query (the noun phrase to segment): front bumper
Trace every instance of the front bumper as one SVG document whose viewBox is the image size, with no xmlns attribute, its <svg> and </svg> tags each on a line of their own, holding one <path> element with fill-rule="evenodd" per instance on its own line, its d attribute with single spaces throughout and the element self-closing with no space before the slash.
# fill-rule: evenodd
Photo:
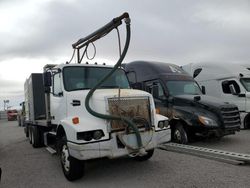
<svg viewBox="0 0 250 188">
<path fill-rule="evenodd" d="M 207 137 L 213 136 L 220 137 L 227 135 L 235 134 L 236 131 L 240 131 L 240 125 L 238 126 L 228 127 L 224 128 L 214 127 L 192 127 L 192 130 L 191 131 L 200 136 Z"/>
<path fill-rule="evenodd" d="M 80 160 L 86 160 L 100 158 L 107 157 L 111 159 L 120 157 L 132 154 L 136 154 L 136 151 L 132 149 L 130 147 L 122 146 L 119 140 L 119 134 L 117 133 L 111 133 L 110 138 L 110 140 L 102 141 L 94 143 L 84 144 L 79 144 L 68 141 L 67 143 L 69 148 L 70 155 Z M 144 148 L 146 151 L 152 149 L 156 148 L 159 144 L 170 141 L 171 137 L 170 129 L 166 129 L 157 132 L 153 131 L 152 136 L 150 140 L 146 138 L 146 134 L 142 133 L 141 132 L 141 136 Z M 137 143 L 134 135 L 126 136 L 126 135 L 122 137 L 130 144 L 128 145 L 132 146 Z"/>
</svg>

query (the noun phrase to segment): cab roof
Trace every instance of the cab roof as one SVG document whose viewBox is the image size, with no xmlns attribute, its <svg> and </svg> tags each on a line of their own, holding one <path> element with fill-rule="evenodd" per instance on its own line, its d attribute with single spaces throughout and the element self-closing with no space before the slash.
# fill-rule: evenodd
<svg viewBox="0 0 250 188">
<path fill-rule="evenodd" d="M 193 76 L 196 70 L 200 69 L 199 74 L 195 75 L 195 79 L 198 81 L 212 80 L 216 79 L 218 80 L 222 79 L 235 78 L 244 77 L 249 78 L 250 76 L 250 65 L 245 64 L 245 65 L 238 64 L 236 63 L 210 62 L 205 62 L 201 63 L 192 63 L 182 66 L 185 70 L 186 70 Z"/>
<path fill-rule="evenodd" d="M 137 80 L 138 82 L 160 78 L 170 80 L 193 80 L 193 78 L 181 68 L 178 66 L 174 64 L 168 63 L 159 62 L 151 61 L 134 61 L 123 65 L 123 67 L 125 67 L 126 72 L 135 72 L 136 74 Z"/>
</svg>

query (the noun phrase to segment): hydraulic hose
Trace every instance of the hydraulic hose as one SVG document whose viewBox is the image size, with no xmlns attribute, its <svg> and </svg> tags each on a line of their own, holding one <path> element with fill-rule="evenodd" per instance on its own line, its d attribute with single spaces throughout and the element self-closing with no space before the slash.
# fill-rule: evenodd
<svg viewBox="0 0 250 188">
<path fill-rule="evenodd" d="M 119 59 L 111 71 L 91 89 L 88 93 L 86 97 L 85 104 L 85 106 L 88 112 L 94 116 L 99 118 L 109 120 L 113 120 L 124 121 L 127 125 L 129 127 L 133 130 L 136 136 L 137 141 L 138 149 L 139 150 L 143 148 L 141 137 L 141 136 L 137 127 L 133 121 L 126 117 L 117 116 L 104 114 L 99 113 L 93 110 L 90 106 L 89 102 L 92 96 L 96 89 L 98 89 L 114 72 L 120 67 L 123 60 L 127 52 L 129 46 L 131 33 L 130 26 L 130 20 L 129 15 L 126 19 L 125 17 L 126 29 L 126 40 L 124 48 Z"/>
</svg>

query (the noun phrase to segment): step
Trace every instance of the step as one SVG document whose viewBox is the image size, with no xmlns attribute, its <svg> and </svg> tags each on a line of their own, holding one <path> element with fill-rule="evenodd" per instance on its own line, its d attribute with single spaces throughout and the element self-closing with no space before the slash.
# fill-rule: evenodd
<svg viewBox="0 0 250 188">
<path fill-rule="evenodd" d="M 54 155 L 58 152 L 56 150 L 51 147 L 47 146 L 46 149 L 48 151 L 53 155 Z"/>
</svg>

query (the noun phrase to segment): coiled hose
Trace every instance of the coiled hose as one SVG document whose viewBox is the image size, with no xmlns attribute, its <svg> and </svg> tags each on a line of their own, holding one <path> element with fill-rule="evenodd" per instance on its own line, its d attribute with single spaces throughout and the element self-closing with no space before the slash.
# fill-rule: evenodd
<svg viewBox="0 0 250 188">
<path fill-rule="evenodd" d="M 126 28 L 126 40 L 124 48 L 122 53 L 119 59 L 112 70 L 95 86 L 89 91 L 86 97 L 85 104 L 85 106 L 88 112 L 94 116 L 102 119 L 111 120 L 116 120 L 123 121 L 134 131 L 137 141 L 138 148 L 139 152 L 146 152 L 141 150 L 143 150 L 142 139 L 141 141 L 141 136 L 137 127 L 133 121 L 126 117 L 117 116 L 104 114 L 99 113 L 95 111 L 90 107 L 89 102 L 91 97 L 97 88 L 103 83 L 120 67 L 123 60 L 127 52 L 129 46 L 131 33 L 130 26 L 130 21 L 129 17 L 127 18 L 125 18 Z"/>
</svg>

